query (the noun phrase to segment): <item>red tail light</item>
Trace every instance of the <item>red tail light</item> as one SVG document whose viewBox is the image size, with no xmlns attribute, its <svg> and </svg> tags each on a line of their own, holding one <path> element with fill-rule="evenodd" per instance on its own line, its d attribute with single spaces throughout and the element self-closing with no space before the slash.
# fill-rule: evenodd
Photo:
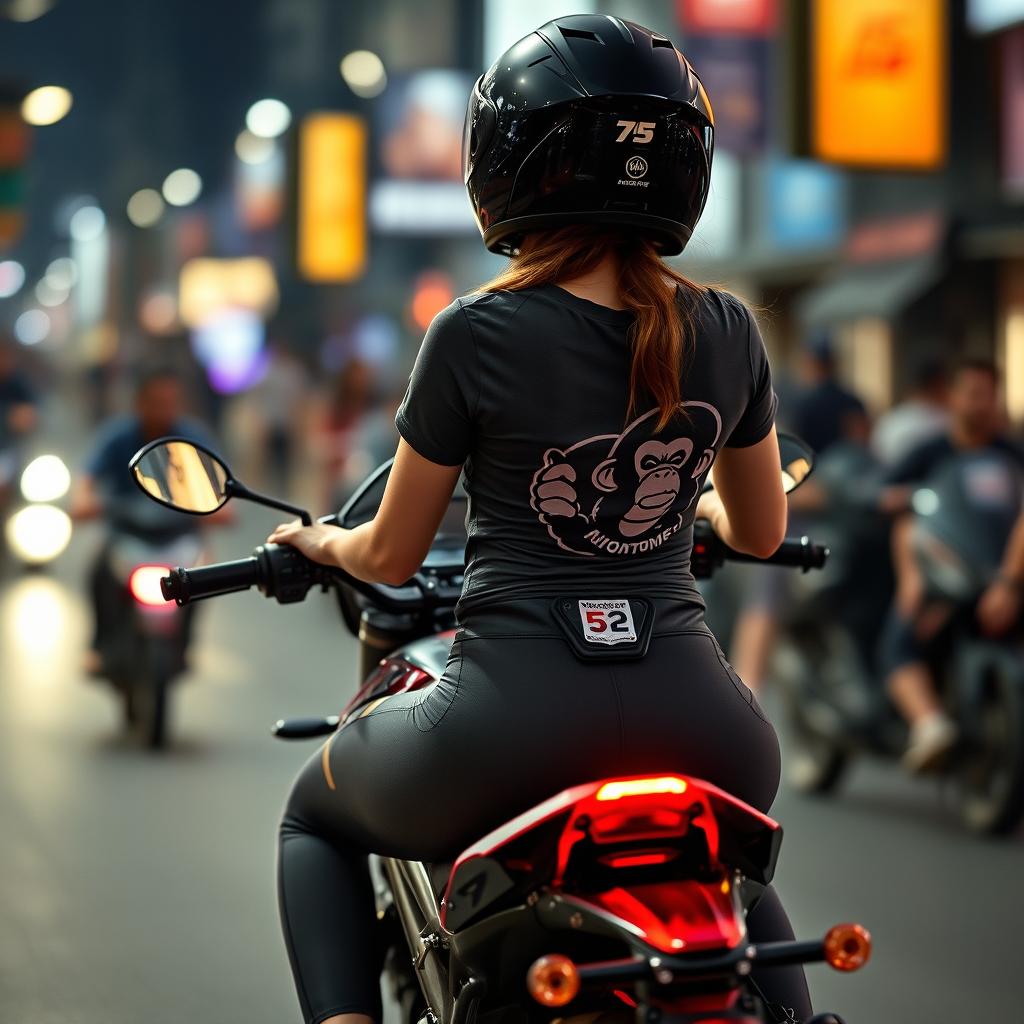
<svg viewBox="0 0 1024 1024">
<path fill-rule="evenodd" d="M 675 882 L 615 888 L 598 894 L 588 895 L 586 899 L 640 929 L 646 941 L 664 952 L 675 953 L 736 947 L 743 940 L 745 931 L 742 917 L 727 887 L 720 882 L 704 883 L 689 879 Z"/>
<path fill-rule="evenodd" d="M 170 573 L 170 567 L 162 565 L 140 565 L 133 570 L 129 579 L 129 589 L 134 599 L 139 603 L 147 607 L 173 610 L 175 605 L 166 601 L 161 590 L 160 581 Z"/>
<path fill-rule="evenodd" d="M 612 781 L 602 784 L 595 797 L 599 801 L 619 800 L 625 797 L 646 796 L 660 794 L 684 794 L 688 787 L 687 781 L 677 776 L 666 776 L 664 777 L 645 777 Z"/>
</svg>

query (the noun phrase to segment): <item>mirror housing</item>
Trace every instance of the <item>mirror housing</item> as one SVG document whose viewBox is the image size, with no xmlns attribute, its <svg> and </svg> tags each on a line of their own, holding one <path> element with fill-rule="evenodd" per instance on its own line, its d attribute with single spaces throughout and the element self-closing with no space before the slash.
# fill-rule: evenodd
<svg viewBox="0 0 1024 1024">
<path fill-rule="evenodd" d="M 173 510 L 194 515 L 209 515 L 219 510 L 230 498 L 239 498 L 297 515 L 305 526 L 311 525 L 312 519 L 308 511 L 251 490 L 234 478 L 229 467 L 220 457 L 201 444 L 183 437 L 164 437 L 152 441 L 137 452 L 128 463 L 136 485 L 151 499 Z"/>
<path fill-rule="evenodd" d="M 231 497 L 230 483 L 232 478 L 229 468 L 219 457 L 198 443 L 182 438 L 170 437 L 159 439 L 147 445 L 134 455 L 129 464 L 135 483 L 151 499 L 176 511 L 197 515 L 209 515 L 220 509 Z"/>
</svg>

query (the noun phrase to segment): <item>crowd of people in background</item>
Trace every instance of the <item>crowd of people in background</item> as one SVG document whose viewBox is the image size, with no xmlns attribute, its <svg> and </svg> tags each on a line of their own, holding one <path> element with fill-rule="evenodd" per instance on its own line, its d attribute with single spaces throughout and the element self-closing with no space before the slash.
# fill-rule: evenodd
<svg viewBox="0 0 1024 1024">
<path fill-rule="evenodd" d="M 817 453 L 819 480 L 837 474 L 875 481 L 879 510 L 892 519 L 891 551 L 862 568 L 866 592 L 885 593 L 880 574 L 894 572 L 889 623 L 878 641 L 891 697 L 912 728 L 906 763 L 913 770 L 926 770 L 955 740 L 955 728 L 937 701 L 922 654 L 922 617 L 927 605 L 907 542 L 910 494 L 961 449 L 996 449 L 1024 474 L 1024 456 L 1009 434 L 1000 399 L 998 368 L 984 360 L 967 360 L 953 366 L 932 358 L 918 365 L 898 403 L 872 420 L 866 403 L 843 383 L 831 338 L 818 333 L 800 351 L 795 375 L 779 374 L 779 426 L 803 438 Z M 269 344 L 266 371 L 255 387 L 226 399 L 211 393 L 196 365 L 180 367 L 180 379 L 193 410 L 210 423 L 222 448 L 234 458 L 242 476 L 255 485 L 318 510 L 338 508 L 368 474 L 394 453 L 398 438 L 393 419 L 406 382 L 393 365 L 352 353 L 331 369 L 301 355 L 280 335 Z M 740 675 L 756 691 L 770 682 L 776 641 L 791 598 L 792 574 L 767 567 L 734 567 L 731 572 L 743 581 L 732 590 L 742 596 L 725 617 L 718 608 L 719 592 L 708 593 L 710 617 L 717 631 L 730 637 L 731 659 Z M 38 416 L 36 390 L 21 367 L 19 346 L 0 338 L 0 492 L 9 488 L 16 459 Z M 984 628 L 994 633 L 1011 626 L 1021 611 L 1021 589 L 1015 559 L 1024 578 L 1024 525 L 1007 551 L 1007 569 L 983 597 L 978 610 Z M 827 534 L 829 511 L 821 487 L 812 481 L 791 498 L 790 534 Z M 90 410 L 104 421 L 118 401 L 109 397 Z M 848 611 L 855 628 L 856 607 Z"/>
</svg>

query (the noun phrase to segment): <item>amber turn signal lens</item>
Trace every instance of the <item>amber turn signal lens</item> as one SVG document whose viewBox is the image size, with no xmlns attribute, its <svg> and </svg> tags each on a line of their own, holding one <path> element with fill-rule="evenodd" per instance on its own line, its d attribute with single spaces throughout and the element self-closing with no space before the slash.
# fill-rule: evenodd
<svg viewBox="0 0 1024 1024">
<path fill-rule="evenodd" d="M 827 933 L 824 939 L 825 961 L 836 970 L 847 972 L 858 970 L 866 964 L 870 957 L 872 945 L 870 933 L 861 925 L 853 923 L 835 925 Z"/>
<path fill-rule="evenodd" d="M 569 1003 L 579 991 L 580 981 L 576 966 L 569 958 L 559 954 L 553 954 L 537 959 L 530 968 L 527 977 L 527 987 L 532 997 L 540 1004 L 547 1007 L 560 1007 Z"/>
</svg>

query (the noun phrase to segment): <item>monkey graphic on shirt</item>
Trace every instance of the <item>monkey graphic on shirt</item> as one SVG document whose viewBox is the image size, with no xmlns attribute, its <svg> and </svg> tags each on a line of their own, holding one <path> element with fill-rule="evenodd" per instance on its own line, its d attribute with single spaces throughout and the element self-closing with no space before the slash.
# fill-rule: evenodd
<svg viewBox="0 0 1024 1024">
<path fill-rule="evenodd" d="M 682 528 L 685 512 L 697 498 L 700 479 L 712 465 L 721 429 L 721 418 L 715 406 L 701 402 L 682 402 L 683 413 L 656 437 L 650 434 L 659 414 L 655 408 L 632 422 L 620 434 L 593 436 L 564 449 L 548 448 L 531 484 L 531 505 L 554 540 L 565 550 L 592 556 L 601 553 L 616 555 L 642 554 L 659 547 Z"/>
</svg>

